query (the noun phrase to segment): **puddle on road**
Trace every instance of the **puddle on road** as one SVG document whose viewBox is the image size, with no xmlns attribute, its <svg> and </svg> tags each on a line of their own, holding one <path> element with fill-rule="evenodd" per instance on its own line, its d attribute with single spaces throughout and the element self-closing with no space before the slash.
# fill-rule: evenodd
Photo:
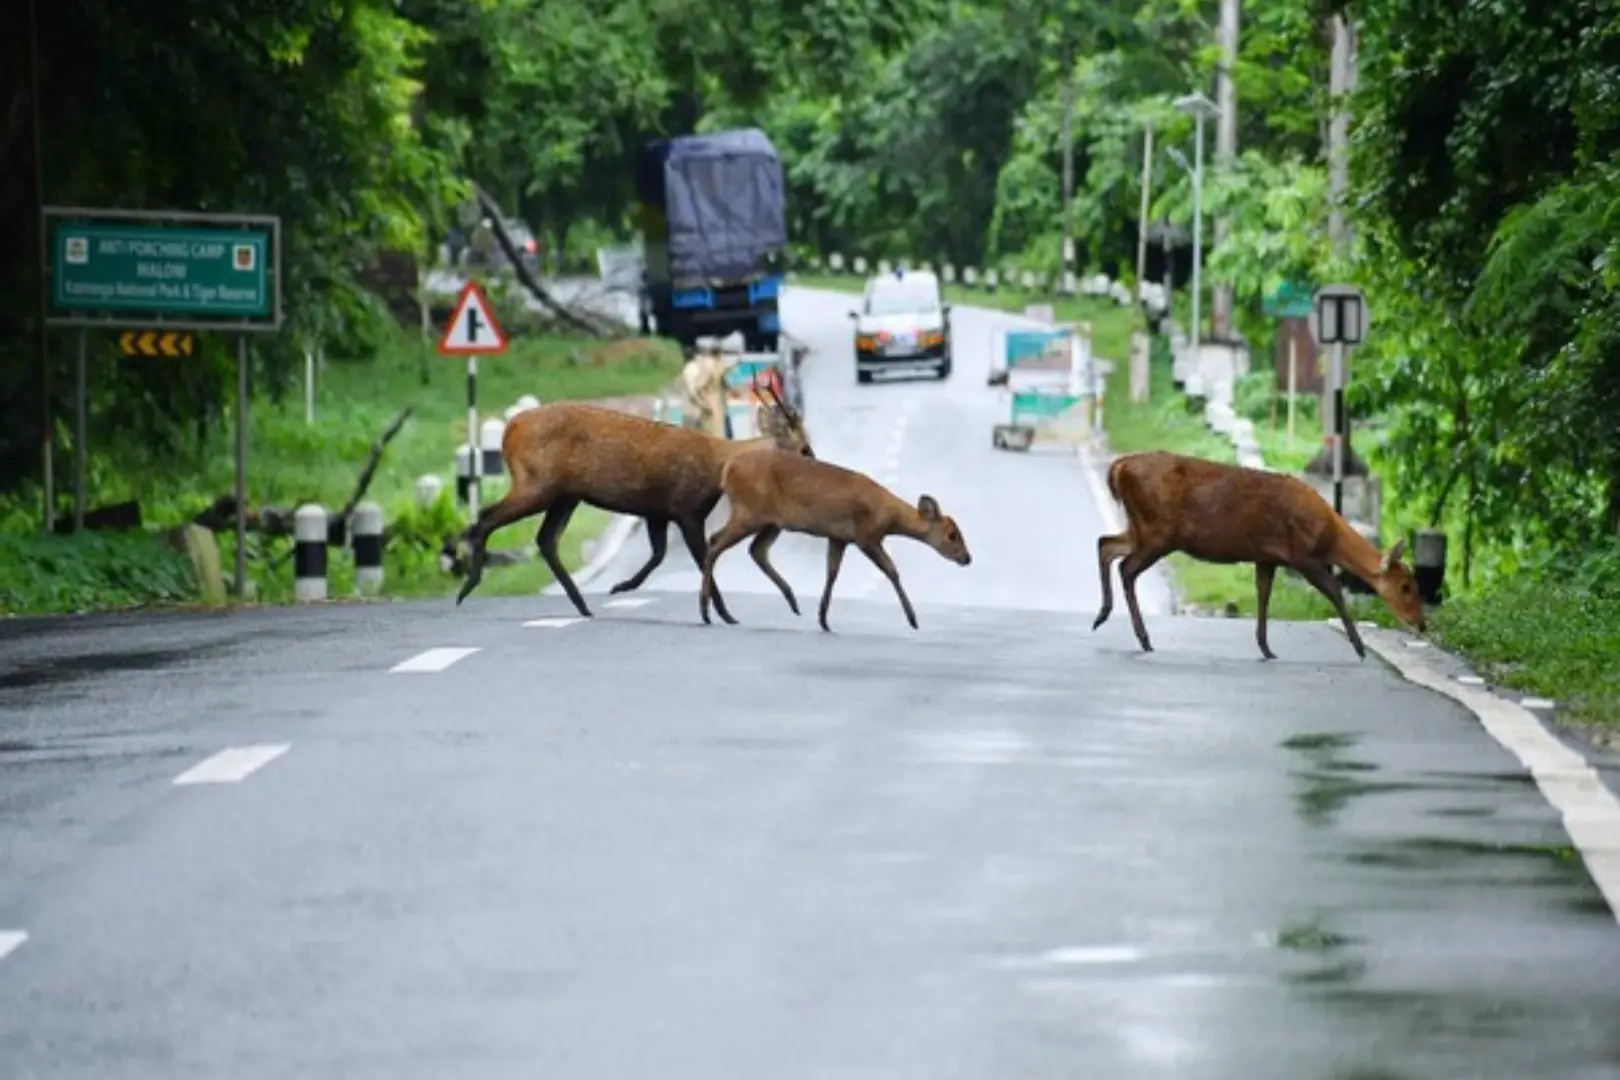
<svg viewBox="0 0 1620 1080">
<path fill-rule="evenodd" d="M 61 685 L 110 673 L 155 670 L 205 655 L 218 646 L 200 646 L 191 648 L 93 653 L 62 657 L 54 657 L 18 665 L 0 673 L 0 690 L 28 690 Z"/>
<path fill-rule="evenodd" d="M 1301 784 L 1296 796 L 1296 806 L 1301 818 L 1311 825 L 1328 826 L 1351 799 L 1364 795 L 1416 789 L 1417 785 L 1408 782 L 1357 780 L 1356 775 L 1378 772 L 1377 764 L 1344 756 L 1345 752 L 1356 743 L 1357 736 L 1346 732 L 1320 732 L 1297 735 L 1283 741 L 1281 747 L 1299 753 L 1307 758 L 1310 767 L 1292 773 Z"/>
<path fill-rule="evenodd" d="M 1574 869 L 1582 866 L 1578 851 L 1570 844 L 1541 844 L 1499 843 L 1439 837 L 1414 837 L 1371 845 L 1344 858 L 1353 864 L 1423 870 L 1450 868 L 1476 857 L 1509 857 L 1542 860 L 1563 868 Z"/>
</svg>

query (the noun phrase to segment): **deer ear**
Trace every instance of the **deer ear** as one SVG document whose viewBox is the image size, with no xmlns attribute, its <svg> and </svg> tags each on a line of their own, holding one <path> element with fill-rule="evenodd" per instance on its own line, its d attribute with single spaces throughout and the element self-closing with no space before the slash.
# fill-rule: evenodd
<svg viewBox="0 0 1620 1080">
<path fill-rule="evenodd" d="M 918 499 L 917 508 L 923 519 L 930 521 L 938 520 L 940 516 L 940 509 L 935 499 L 925 493 Z"/>
<path fill-rule="evenodd" d="M 1404 551 L 1405 538 L 1401 537 L 1388 549 L 1383 558 L 1382 568 L 1386 573 L 1400 558 Z"/>
</svg>

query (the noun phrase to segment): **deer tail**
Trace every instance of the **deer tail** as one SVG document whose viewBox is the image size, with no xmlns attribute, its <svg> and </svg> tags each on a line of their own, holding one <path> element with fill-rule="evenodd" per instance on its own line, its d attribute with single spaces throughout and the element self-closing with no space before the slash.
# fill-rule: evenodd
<svg viewBox="0 0 1620 1080">
<path fill-rule="evenodd" d="M 1117 484 L 1117 478 L 1120 470 L 1125 463 L 1126 458 L 1118 458 L 1110 464 L 1106 476 L 1106 481 L 1109 492 L 1116 501 L 1122 501 Z"/>
</svg>

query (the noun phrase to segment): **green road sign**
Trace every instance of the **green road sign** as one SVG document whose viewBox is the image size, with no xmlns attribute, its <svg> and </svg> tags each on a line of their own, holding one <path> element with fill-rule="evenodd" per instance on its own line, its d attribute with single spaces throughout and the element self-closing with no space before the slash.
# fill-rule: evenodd
<svg viewBox="0 0 1620 1080">
<path fill-rule="evenodd" d="M 56 230 L 54 300 L 60 310 L 95 311 L 131 310 L 163 314 L 266 318 L 271 312 L 268 269 L 269 232 L 265 230 L 150 228 L 122 225 L 58 223 Z"/>
<path fill-rule="evenodd" d="M 1264 298 L 1263 307 L 1265 314 L 1282 317 L 1307 317 L 1311 312 L 1313 291 L 1308 284 L 1294 281 L 1284 281 L 1278 289 Z"/>
<path fill-rule="evenodd" d="M 47 207 L 45 212 L 50 225 L 51 323 L 61 325 L 253 330 L 273 330 L 281 324 L 279 221 L 272 217 Z"/>
</svg>

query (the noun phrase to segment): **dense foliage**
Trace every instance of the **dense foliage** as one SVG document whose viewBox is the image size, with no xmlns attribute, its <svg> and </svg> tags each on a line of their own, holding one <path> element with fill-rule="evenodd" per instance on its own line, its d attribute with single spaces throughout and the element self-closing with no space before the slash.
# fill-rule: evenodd
<svg viewBox="0 0 1620 1080">
<path fill-rule="evenodd" d="M 629 153 L 645 135 L 748 123 L 764 126 L 785 156 L 792 234 L 800 253 L 835 250 L 1055 270 L 1060 260 L 1063 101 L 1073 91 L 1076 145 L 1073 226 L 1085 268 L 1134 275 L 1143 124 L 1156 128 L 1152 215 L 1190 224 L 1190 179 L 1161 149 L 1190 146 L 1192 122 L 1169 104 L 1188 90 L 1216 91 L 1215 0 L 827 0 L 720 5 L 713 0 L 224 0 L 175 0 L 134 17 L 109 0 L 41 7 L 43 164 L 50 203 L 276 211 L 287 222 L 290 331 L 255 357 L 260 390 L 283 387 L 303 335 L 319 332 L 334 360 L 368 356 L 382 335 L 380 306 L 355 282 L 383 251 L 431 252 L 473 179 L 534 225 L 554 262 L 585 263 L 597 242 L 631 234 Z M 1238 323 L 1265 364 L 1273 326 L 1260 301 L 1286 277 L 1355 279 L 1370 291 L 1377 335 L 1355 358 L 1353 407 L 1384 422 L 1380 445 L 1367 444 L 1397 503 L 1463 526 L 1484 570 L 1505 572 L 1615 536 L 1620 516 L 1620 345 L 1612 219 L 1620 198 L 1613 97 L 1620 39 L 1604 4 L 1431 6 L 1415 0 L 1357 0 L 1359 80 L 1353 105 L 1354 257 L 1335 265 L 1326 240 L 1326 113 L 1330 6 L 1252 0 L 1242 9 L 1237 160 L 1208 178 L 1205 221 L 1227 220 L 1223 243 L 1206 242 L 1207 276 L 1234 285 Z M 38 475 L 42 386 L 32 347 L 31 139 L 25 33 L 6 35 L 0 102 L 0 374 L 0 488 L 20 494 Z M 211 350 L 202 362 L 178 366 L 98 358 L 93 367 L 96 431 L 179 453 L 225 414 L 230 358 Z M 68 436 L 66 339 L 52 338 L 52 397 L 60 447 Z"/>
</svg>

